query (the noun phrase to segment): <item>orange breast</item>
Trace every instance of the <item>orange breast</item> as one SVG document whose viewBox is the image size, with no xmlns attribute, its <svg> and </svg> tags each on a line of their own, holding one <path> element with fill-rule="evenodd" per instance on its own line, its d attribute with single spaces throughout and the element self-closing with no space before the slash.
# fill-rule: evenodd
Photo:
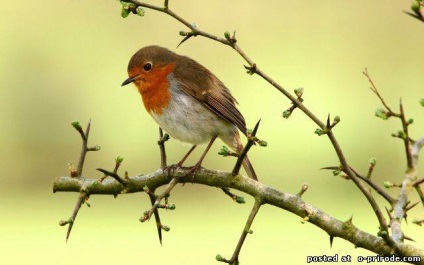
<svg viewBox="0 0 424 265">
<path fill-rule="evenodd" d="M 142 97 L 143 102 L 146 109 L 149 113 L 154 112 L 157 114 L 162 114 L 163 109 L 167 107 L 171 100 L 170 85 L 167 77 L 173 70 L 175 66 L 175 62 L 162 67 L 152 69 L 152 71 L 145 73 L 141 74 L 140 80 L 136 81 L 135 83 Z"/>
</svg>

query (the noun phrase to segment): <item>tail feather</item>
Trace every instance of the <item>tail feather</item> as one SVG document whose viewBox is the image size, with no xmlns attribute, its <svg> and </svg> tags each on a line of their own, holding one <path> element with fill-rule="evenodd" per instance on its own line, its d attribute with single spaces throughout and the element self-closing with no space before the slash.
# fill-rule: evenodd
<svg viewBox="0 0 424 265">
<path fill-rule="evenodd" d="M 241 153 L 243 149 L 243 145 L 240 138 L 238 131 L 236 127 L 234 127 L 234 134 L 232 135 L 226 135 L 222 136 L 222 134 L 220 137 L 232 150 L 240 154 Z M 247 154 L 242 162 L 242 164 L 245 170 L 249 177 L 255 180 L 258 180 L 257 176 L 249 159 Z"/>
<path fill-rule="evenodd" d="M 247 155 L 246 155 L 242 163 L 243 167 L 247 173 L 249 177 L 255 180 L 258 180 L 257 176 L 249 159 Z"/>
</svg>

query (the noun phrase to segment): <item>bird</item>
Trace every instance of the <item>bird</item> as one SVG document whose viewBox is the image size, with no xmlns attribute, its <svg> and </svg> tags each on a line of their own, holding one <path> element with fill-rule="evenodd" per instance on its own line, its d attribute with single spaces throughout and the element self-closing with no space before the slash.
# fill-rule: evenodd
<svg viewBox="0 0 424 265">
<path fill-rule="evenodd" d="M 245 119 L 236 106 L 237 102 L 228 89 L 213 73 L 196 61 L 186 56 L 177 54 L 163 47 L 153 45 L 140 48 L 131 58 L 127 66 L 128 78 L 122 83 L 122 87 L 133 82 L 140 93 L 146 110 L 162 129 L 175 139 L 193 145 L 188 152 L 175 166 L 181 166 L 194 149 L 199 145 L 209 142 L 204 152 L 196 164 L 192 168 L 191 172 L 194 172 L 200 168 L 203 160 L 216 138 L 219 138 L 235 152 L 239 154 L 243 149 L 239 133 L 247 134 Z M 246 154 L 242 164 L 246 172 L 250 178 L 257 180 L 257 176 L 249 159 Z"/>
</svg>

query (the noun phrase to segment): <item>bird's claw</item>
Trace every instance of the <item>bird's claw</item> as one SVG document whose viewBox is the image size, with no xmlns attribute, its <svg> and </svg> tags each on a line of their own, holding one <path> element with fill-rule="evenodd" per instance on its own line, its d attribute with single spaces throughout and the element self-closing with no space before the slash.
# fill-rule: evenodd
<svg viewBox="0 0 424 265">
<path fill-rule="evenodd" d="M 201 165 L 202 164 L 198 163 L 193 166 L 189 168 L 189 173 L 188 171 L 187 176 L 191 176 L 192 178 L 191 177 L 191 181 L 193 184 L 194 177 L 198 170 L 199 171 L 201 169 Z"/>
<path fill-rule="evenodd" d="M 163 172 L 167 174 L 168 178 L 170 174 L 170 173 L 176 169 L 181 167 L 181 164 L 179 163 L 175 164 L 169 166 L 165 166 L 163 169 Z"/>
<path fill-rule="evenodd" d="M 186 175 L 188 178 L 188 176 L 192 176 L 191 182 L 192 180 L 192 183 L 194 179 L 194 175 L 202 168 L 200 163 L 196 163 L 194 166 L 186 168 L 187 169 L 189 170 Z M 183 166 L 179 163 L 177 163 L 163 168 L 163 172 L 169 177 L 170 174 L 175 170 L 182 167 Z"/>
</svg>

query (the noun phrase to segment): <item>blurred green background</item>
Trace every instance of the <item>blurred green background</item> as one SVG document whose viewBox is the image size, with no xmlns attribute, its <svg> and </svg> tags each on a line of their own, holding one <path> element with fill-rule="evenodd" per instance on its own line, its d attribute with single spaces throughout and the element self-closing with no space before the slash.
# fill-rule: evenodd
<svg viewBox="0 0 424 265">
<path fill-rule="evenodd" d="M 246 75 L 241 58 L 229 48 L 201 37 L 193 38 L 176 49 L 181 38 L 177 31 L 186 29 L 170 17 L 147 9 L 145 17 L 131 16 L 125 20 L 120 17 L 120 4 L 116 1 L 10 1 L 3 3 L 0 13 L 0 122 L 0 148 L 2 175 L 0 190 L 0 258 L 11 264 L 117 264 L 219 264 L 213 259 L 217 253 L 230 258 L 252 205 L 250 197 L 245 205 L 234 204 L 217 189 L 188 184 L 173 191 L 171 201 L 177 205 L 177 211 L 162 213 L 163 223 L 171 227 L 171 232 L 165 233 L 163 247 L 158 244 L 154 222 L 139 224 L 138 219 L 149 204 L 146 194 L 123 195 L 115 199 L 111 196 L 91 196 L 91 208 L 82 207 L 69 242 L 65 244 L 66 228 L 58 226 L 59 220 L 69 218 L 78 194 L 52 192 L 52 179 L 67 174 L 67 161 L 77 162 L 81 140 L 69 123 L 79 119 L 83 124 L 92 119 L 90 143 L 102 145 L 102 151 L 89 154 L 84 173 L 86 177 L 99 178 L 97 167 L 112 169 L 114 157 L 119 154 L 126 158 L 121 170 L 128 170 L 131 175 L 151 172 L 159 167 L 159 152 L 156 144 L 158 127 L 145 111 L 138 93 L 133 87 L 120 88 L 130 56 L 142 46 L 157 44 L 193 58 L 210 69 L 227 85 L 238 100 L 249 128 L 261 117 L 260 137 L 270 143 L 267 148 L 254 147 L 249 155 L 262 182 L 286 192 L 297 193 L 304 182 L 311 186 L 303 199 L 341 220 L 346 220 L 353 215 L 354 224 L 373 234 L 377 233 L 378 223 L 369 205 L 352 183 L 319 168 L 338 164 L 337 158 L 327 138 L 314 135 L 316 126 L 297 110 L 288 121 L 282 118 L 282 111 L 290 106 L 290 102 L 257 76 Z M 366 66 L 386 101 L 396 110 L 401 96 L 408 117 L 416 118 L 410 134 L 415 138 L 424 133 L 423 109 L 417 101 L 424 96 L 422 45 L 424 41 L 423 24 L 404 14 L 401 10 L 409 10 L 410 1 L 230 1 L 170 1 L 170 7 L 203 30 L 222 36 L 224 32 L 236 30 L 240 46 L 265 71 L 288 90 L 304 87 L 305 104 L 324 121 L 328 113 L 340 116 L 342 121 L 334 130 L 350 164 L 365 173 L 369 157 L 378 157 L 374 177 L 378 183 L 388 180 L 400 182 L 406 169 L 402 142 L 389 136 L 401 127 L 397 120 L 383 121 L 374 117 L 374 112 L 381 104 L 368 88 L 368 82 L 361 72 Z M 368 251 L 355 248 L 349 243 L 336 238 L 331 250 L 327 234 L 310 224 L 301 225 L 299 217 L 265 205 L 253 225 L 254 234 L 248 237 L 241 254 L 241 264 L 277 263 L 304 264 L 308 255 L 371 255 Z M 204 167 L 230 171 L 235 159 L 218 157 L 217 152 L 223 143 L 219 142 L 207 156 Z M 174 140 L 167 143 L 169 162 L 177 162 L 189 147 Z M 404 225 L 406 234 L 414 238 L 417 246 L 423 246 L 423 228 L 410 224 Z M 411 220 L 424 214 L 418 207 L 407 216 Z M 194 163 L 202 151 L 200 147 L 187 164 Z M 410 199 L 414 202 L 419 199 L 414 194 Z M 148 1 L 160 5 L 163 1 Z"/>
</svg>

